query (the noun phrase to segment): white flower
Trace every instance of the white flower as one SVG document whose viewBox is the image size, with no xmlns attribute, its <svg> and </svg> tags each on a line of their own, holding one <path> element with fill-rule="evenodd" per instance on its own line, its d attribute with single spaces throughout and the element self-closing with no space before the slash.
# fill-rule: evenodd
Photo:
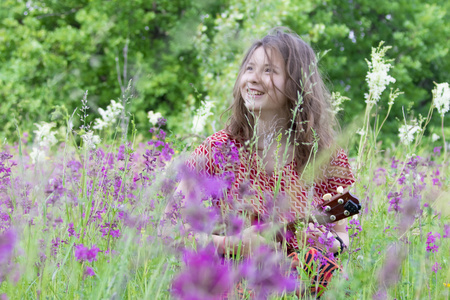
<svg viewBox="0 0 450 300">
<path fill-rule="evenodd" d="M 405 125 L 407 124 L 403 125 L 399 128 L 399 136 L 400 140 L 403 144 L 408 145 L 414 140 L 414 134 L 415 134 L 421 131 L 421 129 L 419 126 L 415 125 Z"/>
<path fill-rule="evenodd" d="M 215 106 L 213 101 L 207 101 L 208 99 L 207 97 L 205 100 L 201 102 L 201 106 L 197 110 L 196 114 L 193 119 L 192 131 L 197 134 L 199 134 L 203 132 L 208 116 L 212 115 L 211 109 Z"/>
<path fill-rule="evenodd" d="M 122 112 L 123 108 L 122 104 L 118 103 L 113 100 L 112 99 L 110 105 L 107 106 L 106 111 L 101 108 L 97 109 L 102 118 L 99 118 L 95 119 L 95 123 L 93 127 L 95 129 L 97 129 L 102 130 L 102 129 L 110 126 L 114 123 L 121 112 Z"/>
<path fill-rule="evenodd" d="M 392 47 L 387 46 L 385 47 L 381 47 L 383 43 L 382 41 L 378 48 L 372 48 L 372 51 L 371 55 L 372 61 L 367 61 L 369 71 L 366 77 L 366 80 L 369 86 L 370 92 L 369 94 L 365 94 L 366 103 L 376 104 L 379 101 L 381 94 L 389 83 L 394 83 L 395 79 L 391 76 L 387 74 L 391 66 L 388 62 L 390 60 L 385 60 L 384 56 L 387 50 Z"/>
<path fill-rule="evenodd" d="M 364 135 L 366 134 L 364 129 L 363 128 L 359 128 L 356 132 L 358 134 L 362 136 L 366 136 Z"/>
<path fill-rule="evenodd" d="M 434 142 L 440 139 L 440 136 L 435 133 L 433 133 L 431 139 L 432 137 L 432 142 Z"/>
<path fill-rule="evenodd" d="M 331 99 L 332 100 L 331 102 L 333 111 L 335 114 L 342 110 L 344 109 L 341 106 L 344 101 L 352 100 L 350 98 L 343 96 L 338 92 L 332 92 Z"/>
<path fill-rule="evenodd" d="M 432 90 L 433 98 L 433 102 L 438 111 L 442 117 L 449 111 L 450 101 L 450 90 L 449 85 L 446 81 L 445 83 L 436 84 L 435 88 Z"/>
<path fill-rule="evenodd" d="M 154 125 L 156 125 L 156 124 L 158 120 L 158 119 L 162 118 L 162 114 L 159 112 L 154 113 L 153 111 L 149 111 L 148 114 L 148 118 L 150 123 Z"/>
<path fill-rule="evenodd" d="M 52 128 L 55 127 L 55 123 L 50 123 L 42 122 L 39 124 L 35 123 L 35 124 L 38 129 L 34 131 L 36 133 L 35 142 L 37 142 L 40 147 L 48 147 L 52 146 L 57 143 L 57 139 L 55 137 L 55 132 L 51 131 Z"/>
<path fill-rule="evenodd" d="M 45 158 L 45 152 L 39 149 L 39 147 L 33 147 L 33 149 L 29 156 L 30 156 L 31 159 L 33 164 L 37 163 L 35 162 L 40 162 L 44 160 Z"/>
<path fill-rule="evenodd" d="M 80 136 L 83 139 L 84 145 L 85 146 L 89 149 L 95 149 L 97 144 L 100 143 L 101 140 L 99 136 L 97 135 L 93 135 L 93 133 L 94 132 L 90 131 Z"/>
<path fill-rule="evenodd" d="M 391 106 L 394 104 L 395 100 L 399 95 L 404 94 L 404 92 L 402 92 L 397 89 L 394 92 L 392 87 L 389 95 L 389 100 L 388 105 Z"/>
</svg>

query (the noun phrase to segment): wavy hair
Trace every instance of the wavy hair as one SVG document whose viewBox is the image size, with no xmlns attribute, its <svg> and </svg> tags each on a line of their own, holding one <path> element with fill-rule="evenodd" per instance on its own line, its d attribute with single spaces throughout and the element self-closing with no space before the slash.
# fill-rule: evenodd
<svg viewBox="0 0 450 300">
<path fill-rule="evenodd" d="M 276 51 L 281 54 L 285 62 L 286 78 L 285 90 L 281 91 L 287 98 L 286 110 L 289 116 L 289 127 L 293 130 L 292 136 L 296 146 L 294 154 L 298 167 L 301 168 L 305 165 L 312 150 L 313 143 L 318 140 L 318 151 L 332 146 L 334 142 L 334 126 L 337 126 L 337 122 L 331 109 L 330 94 L 323 81 L 318 69 L 316 56 L 312 48 L 297 35 L 286 28 L 279 27 L 271 30 L 271 32 L 263 38 L 254 42 L 247 52 L 241 64 L 233 92 L 234 101 L 230 107 L 231 115 L 227 123 L 226 130 L 235 139 L 245 141 L 253 138 L 255 119 L 253 115 L 246 107 L 240 91 L 240 80 L 247 64 L 255 50 L 262 46 L 265 51 Z"/>
</svg>

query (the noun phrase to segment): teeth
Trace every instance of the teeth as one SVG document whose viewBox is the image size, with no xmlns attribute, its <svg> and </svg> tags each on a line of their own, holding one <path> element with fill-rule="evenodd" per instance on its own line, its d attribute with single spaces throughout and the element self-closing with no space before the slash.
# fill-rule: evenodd
<svg viewBox="0 0 450 300">
<path fill-rule="evenodd" d="M 261 95 L 264 93 L 256 91 L 248 89 L 247 91 L 249 95 Z"/>
</svg>

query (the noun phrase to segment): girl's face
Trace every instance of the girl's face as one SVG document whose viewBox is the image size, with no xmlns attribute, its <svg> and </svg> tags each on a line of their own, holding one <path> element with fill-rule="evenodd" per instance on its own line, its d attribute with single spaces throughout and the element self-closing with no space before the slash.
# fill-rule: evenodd
<svg viewBox="0 0 450 300">
<path fill-rule="evenodd" d="M 244 100 L 245 105 L 248 109 L 268 118 L 281 117 L 286 117 L 287 113 L 286 108 L 287 98 L 284 94 L 286 79 L 286 73 L 284 60 L 279 52 L 271 49 L 267 49 L 267 55 L 262 46 L 255 50 L 246 64 L 239 82 L 241 95 Z"/>
</svg>

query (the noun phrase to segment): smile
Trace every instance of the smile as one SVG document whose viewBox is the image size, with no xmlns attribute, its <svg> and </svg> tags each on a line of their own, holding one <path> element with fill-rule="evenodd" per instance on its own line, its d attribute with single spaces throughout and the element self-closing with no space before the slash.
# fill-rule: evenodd
<svg viewBox="0 0 450 300">
<path fill-rule="evenodd" d="M 247 94 L 250 96 L 257 96 L 262 95 L 265 93 L 255 90 L 254 90 L 247 88 Z"/>
</svg>

